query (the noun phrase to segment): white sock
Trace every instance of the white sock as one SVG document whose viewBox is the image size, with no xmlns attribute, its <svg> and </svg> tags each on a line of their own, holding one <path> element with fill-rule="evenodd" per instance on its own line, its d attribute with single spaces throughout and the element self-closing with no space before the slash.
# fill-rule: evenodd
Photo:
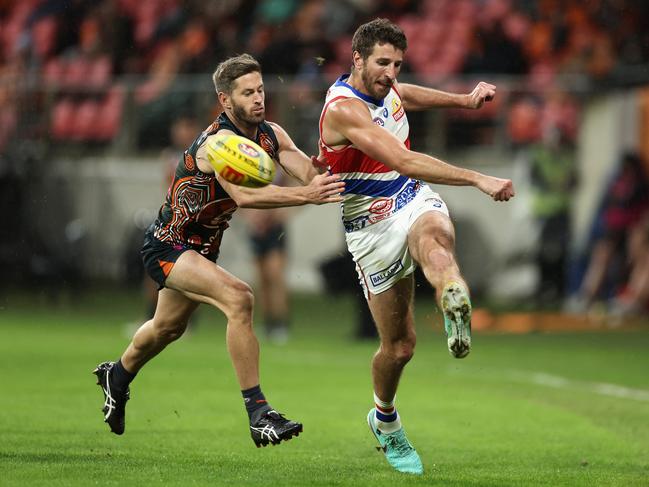
<svg viewBox="0 0 649 487">
<path fill-rule="evenodd" d="M 388 402 L 381 400 L 374 392 L 375 411 L 376 425 L 381 432 L 390 433 L 397 431 L 401 428 L 401 424 L 400 417 L 394 405 L 394 398 Z"/>
</svg>

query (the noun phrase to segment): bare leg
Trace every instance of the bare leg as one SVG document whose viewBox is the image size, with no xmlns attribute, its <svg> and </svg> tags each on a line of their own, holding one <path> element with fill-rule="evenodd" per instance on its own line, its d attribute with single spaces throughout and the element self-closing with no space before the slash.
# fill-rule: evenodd
<svg viewBox="0 0 649 487">
<path fill-rule="evenodd" d="M 225 270 L 194 252 L 189 251 L 184 253 L 177 261 L 167 280 L 167 286 L 178 290 L 189 299 L 211 305 L 221 310 L 227 317 L 226 343 L 241 389 L 247 389 L 259 384 L 259 345 L 252 328 L 253 298 L 252 290 L 248 285 Z"/>
<path fill-rule="evenodd" d="M 583 279 L 580 291 L 581 296 L 585 299 L 587 305 L 591 304 L 595 299 L 604 281 L 607 271 L 615 250 L 615 244 L 609 240 L 603 239 L 596 243 L 591 254 L 587 270 Z"/>
<path fill-rule="evenodd" d="M 468 291 L 468 286 L 462 277 L 456 260 L 454 248 L 455 244 L 455 233 L 452 223 L 448 217 L 441 212 L 431 211 L 423 214 L 416 220 L 411 229 L 408 236 L 409 249 L 413 257 L 421 266 L 425 276 L 429 283 L 435 288 L 438 304 L 442 310 L 441 296 L 444 288 L 449 282 L 457 282 Z"/>
<path fill-rule="evenodd" d="M 411 227 L 408 238 L 409 248 L 414 259 L 420 264 L 427 279 L 436 290 L 438 306 L 443 313 L 449 353 L 456 358 L 464 358 L 469 354 L 471 347 L 471 306 L 468 287 L 460 273 L 454 252 L 454 229 L 450 220 L 444 213 L 433 211 L 422 214 Z"/>
<path fill-rule="evenodd" d="M 286 263 L 286 257 L 283 251 L 278 249 L 274 249 L 256 260 L 261 288 L 261 302 L 264 318 L 271 321 L 280 320 L 286 322 L 288 314 L 288 294 L 285 277 Z"/>
<path fill-rule="evenodd" d="M 384 401 L 390 401 L 395 397 L 402 370 L 413 356 L 416 340 L 413 312 L 413 277 L 411 275 L 401 280 L 388 290 L 377 295 L 371 295 L 368 303 L 377 327 L 380 338 L 380 346 L 372 361 L 372 371 L 374 390 L 378 397 Z"/>
<path fill-rule="evenodd" d="M 649 300 L 649 249 L 645 249 L 646 254 L 637 258 L 634 264 L 628 283 L 628 298 L 633 306 L 639 310 L 643 310 Z"/>
<path fill-rule="evenodd" d="M 190 300 L 179 292 L 168 288 L 163 288 L 159 293 L 154 317 L 146 322 L 138 329 L 129 345 L 121 358 L 122 363 L 126 370 L 134 374 L 138 372 L 142 366 L 161 351 L 170 343 L 180 337 L 186 328 L 188 319 L 198 304 Z"/>
<path fill-rule="evenodd" d="M 385 455 L 387 460 L 396 470 L 406 473 L 421 474 L 423 470 L 421 459 L 406 437 L 399 416 L 394 407 L 394 401 L 400 377 L 405 366 L 413 356 L 416 340 L 413 316 L 413 299 L 414 281 L 412 273 L 396 283 L 392 288 L 377 295 L 370 295 L 368 302 L 379 332 L 381 343 L 372 363 L 372 371 L 376 408 L 372 408 L 368 414 L 367 421 Z"/>
<path fill-rule="evenodd" d="M 227 346 L 242 392 L 250 420 L 250 434 L 257 447 L 280 443 L 302 432 L 302 424 L 287 419 L 269 407 L 259 385 L 259 346 L 252 329 L 253 297 L 250 287 L 217 265 L 193 251 L 187 251 L 180 256 L 171 270 L 165 283 L 167 287 L 159 293 L 157 307 L 153 319 L 145 323 L 137 332 L 118 363 L 105 362 L 99 365 L 94 372 L 104 393 L 104 419 L 116 434 L 123 434 L 125 426 L 125 405 L 129 398 L 128 383 L 134 378 L 127 373 L 134 374 L 148 361 L 164 349 L 166 345 L 180 337 L 186 328 L 188 319 L 199 303 L 207 303 L 223 311 L 228 321 L 226 335 Z"/>
</svg>

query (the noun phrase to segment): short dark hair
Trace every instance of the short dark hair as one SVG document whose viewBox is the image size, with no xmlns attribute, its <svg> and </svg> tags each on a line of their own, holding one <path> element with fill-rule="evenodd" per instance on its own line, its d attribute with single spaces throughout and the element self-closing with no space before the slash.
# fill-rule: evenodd
<svg viewBox="0 0 649 487">
<path fill-rule="evenodd" d="M 222 92 L 229 94 L 232 92 L 234 82 L 240 77 L 253 72 L 257 72 L 261 73 L 261 67 L 259 63 L 254 57 L 249 54 L 243 54 L 229 58 L 219 64 L 212 76 L 215 87 L 217 93 Z"/>
<path fill-rule="evenodd" d="M 365 61 L 373 51 L 375 44 L 391 44 L 396 48 L 405 52 L 407 48 L 407 39 L 402 29 L 392 22 L 384 18 L 377 18 L 358 27 L 352 38 L 352 52 L 357 51 Z"/>
</svg>

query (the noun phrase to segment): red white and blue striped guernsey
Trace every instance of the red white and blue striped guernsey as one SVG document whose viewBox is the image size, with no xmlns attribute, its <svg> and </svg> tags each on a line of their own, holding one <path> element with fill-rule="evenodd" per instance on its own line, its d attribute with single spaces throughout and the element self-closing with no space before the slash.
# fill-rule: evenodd
<svg viewBox="0 0 649 487">
<path fill-rule="evenodd" d="M 346 82 L 350 75 L 344 74 L 328 90 L 319 123 L 320 134 L 319 145 L 332 174 L 339 174 L 346 185 L 342 207 L 342 220 L 347 232 L 354 231 L 390 217 L 414 198 L 422 184 L 418 181 L 404 176 L 393 170 L 380 161 L 370 158 L 352 144 L 334 149 L 326 144 L 322 137 L 322 126 L 324 117 L 329 106 L 336 101 L 347 98 L 358 98 L 367 105 L 373 122 L 392 133 L 409 149 L 410 144 L 409 137 L 409 125 L 399 93 L 393 86 L 387 96 L 380 101 L 355 89 Z"/>
</svg>

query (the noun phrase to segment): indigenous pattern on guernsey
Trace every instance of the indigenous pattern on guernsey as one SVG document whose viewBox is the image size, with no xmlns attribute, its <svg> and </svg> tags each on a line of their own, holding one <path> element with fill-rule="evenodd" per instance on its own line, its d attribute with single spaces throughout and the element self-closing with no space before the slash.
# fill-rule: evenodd
<svg viewBox="0 0 649 487">
<path fill-rule="evenodd" d="M 245 137 L 223 112 L 208 128 L 201 133 L 184 153 L 176 169 L 174 178 L 154 225 L 154 237 L 163 242 L 192 249 L 206 256 L 217 257 L 222 236 L 237 206 L 220 184 L 215 175 L 202 173 L 195 162 L 198 149 L 207 137 L 225 129 Z M 276 135 L 268 123 L 262 121 L 258 127 L 257 135 L 254 141 L 262 147 L 273 159 L 277 160 L 279 145 Z"/>
<path fill-rule="evenodd" d="M 330 147 L 322 137 L 322 126 L 324 117 L 330 104 L 345 98 L 358 98 L 367 105 L 373 122 L 393 134 L 408 148 L 410 147 L 408 122 L 399 93 L 393 87 L 384 99 L 378 100 L 355 89 L 346 82 L 350 74 L 344 74 L 328 90 L 319 123 L 320 134 L 319 145 L 332 174 L 339 174 L 346 185 L 342 207 L 342 220 L 347 232 L 355 231 L 371 224 L 388 218 L 401 209 L 415 197 L 421 186 L 420 182 L 402 175 L 382 163 L 367 156 L 352 144 L 336 148 Z"/>
</svg>

